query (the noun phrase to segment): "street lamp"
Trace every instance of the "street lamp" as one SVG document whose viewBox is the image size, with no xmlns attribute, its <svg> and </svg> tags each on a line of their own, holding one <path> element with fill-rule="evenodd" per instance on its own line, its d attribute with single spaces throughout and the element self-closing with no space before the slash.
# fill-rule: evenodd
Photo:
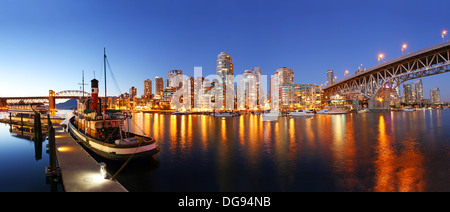
<svg viewBox="0 0 450 212">
<path fill-rule="evenodd" d="M 381 52 L 378 56 L 378 62 L 380 62 L 380 60 L 384 58 L 384 54 L 382 53 Z"/>
<path fill-rule="evenodd" d="M 445 42 L 445 37 L 447 33 L 447 30 L 443 30 L 441 34 L 442 38 L 443 38 L 443 42 Z"/>
<path fill-rule="evenodd" d="M 402 53 L 402 56 L 404 51 L 407 47 L 407 44 L 403 44 L 401 49 Z"/>
<path fill-rule="evenodd" d="M 350 72 L 348 70 L 345 70 L 344 76 L 345 76 Z"/>
</svg>

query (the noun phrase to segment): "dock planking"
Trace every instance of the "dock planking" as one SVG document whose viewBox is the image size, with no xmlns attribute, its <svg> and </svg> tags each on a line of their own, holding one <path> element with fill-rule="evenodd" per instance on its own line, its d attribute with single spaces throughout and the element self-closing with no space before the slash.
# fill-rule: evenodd
<svg viewBox="0 0 450 212">
<path fill-rule="evenodd" d="M 87 153 L 72 137 L 59 126 L 54 125 L 55 129 L 56 149 L 58 163 L 61 171 L 61 175 L 64 189 L 67 192 L 128 192 L 118 181 L 105 179 L 100 175 L 100 164 Z"/>
</svg>

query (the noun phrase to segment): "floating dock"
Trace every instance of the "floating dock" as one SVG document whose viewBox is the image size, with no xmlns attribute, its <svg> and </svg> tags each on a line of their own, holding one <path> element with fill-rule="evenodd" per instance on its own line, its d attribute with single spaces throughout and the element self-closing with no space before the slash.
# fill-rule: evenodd
<svg viewBox="0 0 450 212">
<path fill-rule="evenodd" d="M 104 179 L 100 171 L 100 164 L 94 159 L 59 125 L 53 125 L 55 129 L 55 137 L 57 161 L 61 172 L 61 176 L 64 189 L 67 192 L 128 192 L 118 181 L 114 180 Z"/>
</svg>

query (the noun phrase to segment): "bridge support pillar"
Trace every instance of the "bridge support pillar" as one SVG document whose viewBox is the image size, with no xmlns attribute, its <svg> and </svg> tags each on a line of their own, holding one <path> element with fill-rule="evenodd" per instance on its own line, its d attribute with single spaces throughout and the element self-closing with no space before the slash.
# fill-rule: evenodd
<svg viewBox="0 0 450 212">
<path fill-rule="evenodd" d="M 7 109 L 7 105 L 8 107 L 6 100 L 7 99 L 1 98 L 0 99 L 0 110 L 3 109 Z"/>
<path fill-rule="evenodd" d="M 55 96 L 55 92 L 53 90 L 49 90 L 49 112 L 53 113 L 57 111 L 56 109 Z"/>
<path fill-rule="evenodd" d="M 378 112 L 389 111 L 390 109 L 390 102 L 388 101 L 369 100 L 368 100 L 368 107 L 369 111 L 374 112 Z"/>
</svg>

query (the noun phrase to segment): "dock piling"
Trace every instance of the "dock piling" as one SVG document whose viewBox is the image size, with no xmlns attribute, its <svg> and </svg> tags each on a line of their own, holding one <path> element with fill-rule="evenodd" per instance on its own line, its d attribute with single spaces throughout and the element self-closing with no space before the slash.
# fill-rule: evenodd
<svg viewBox="0 0 450 212">
<path fill-rule="evenodd" d="M 52 127 L 50 127 L 49 132 L 48 140 L 49 144 L 49 148 L 50 166 L 50 170 L 51 172 L 55 172 L 57 170 L 56 161 L 56 152 L 55 135 L 55 129 Z"/>
<path fill-rule="evenodd" d="M 35 112 L 34 115 L 34 140 L 37 141 L 42 141 L 42 132 L 41 121 L 40 114 L 37 112 Z"/>
</svg>

